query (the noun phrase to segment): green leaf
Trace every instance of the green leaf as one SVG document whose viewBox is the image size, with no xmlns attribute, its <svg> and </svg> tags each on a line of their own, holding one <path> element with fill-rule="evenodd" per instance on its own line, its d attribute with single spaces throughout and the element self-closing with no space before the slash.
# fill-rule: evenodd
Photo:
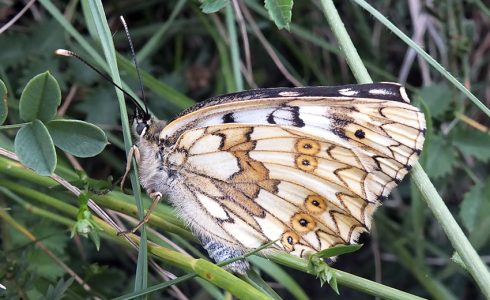
<svg viewBox="0 0 490 300">
<path fill-rule="evenodd" d="M 471 232 L 475 229 L 475 225 L 479 223 L 488 216 L 488 210 L 490 202 L 490 182 L 476 183 L 467 193 L 465 193 L 463 201 L 461 205 L 459 213 L 466 228 Z"/>
<path fill-rule="evenodd" d="M 55 287 L 54 286 L 50 284 L 45 296 L 41 298 L 43 299 L 50 300 L 60 300 L 64 298 L 66 292 L 73 282 L 74 281 L 74 277 L 73 277 L 65 281 L 64 281 L 62 277 L 57 283 Z"/>
<path fill-rule="evenodd" d="M 37 173 L 44 176 L 48 176 L 52 174 L 56 166 L 57 159 L 53 142 L 45 125 L 40 120 L 34 120 L 33 122 L 21 128 L 16 135 L 14 145 L 15 151 L 21 163 L 32 169 Z"/>
<path fill-rule="evenodd" d="M 289 26 L 291 22 L 293 2 L 293 0 L 265 0 L 265 7 L 267 10 L 271 19 L 275 22 L 276 26 L 280 29 L 287 28 L 285 29 L 289 30 Z"/>
<path fill-rule="evenodd" d="M 471 155 L 480 160 L 486 162 L 490 159 L 490 135 L 486 133 L 480 131 L 467 128 L 457 128 L 453 130 L 453 144 L 462 152 L 467 155 Z"/>
<path fill-rule="evenodd" d="M 8 112 L 7 97 L 7 89 L 5 85 L 1 79 L 0 82 L 0 125 L 4 123 L 7 117 Z"/>
<path fill-rule="evenodd" d="M 54 118 L 55 117 L 57 108 L 61 101 L 61 94 L 59 86 L 55 78 L 47 71 L 36 76 L 28 82 L 21 95 L 19 107 L 21 118 L 26 121 L 33 121 L 36 119 L 46 122 Z"/>
<path fill-rule="evenodd" d="M 417 96 L 422 98 L 428 106 L 432 116 L 435 118 L 437 118 L 441 116 L 449 110 L 453 99 L 453 95 L 450 89 L 447 84 L 443 83 L 433 85 L 424 87 L 419 92 Z"/>
<path fill-rule="evenodd" d="M 338 287 L 337 280 L 335 274 L 335 272 L 332 276 L 331 280 L 328 282 L 331 287 L 337 294 L 337 295 L 341 295 L 340 294 Z"/>
<path fill-rule="evenodd" d="M 456 158 L 456 152 L 452 146 L 442 137 L 438 135 L 433 135 L 429 141 L 428 145 L 426 145 L 424 150 L 427 154 L 426 164 L 424 168 L 427 172 L 428 176 L 433 179 L 442 177 L 448 175 L 451 171 Z"/>
<path fill-rule="evenodd" d="M 224 8 L 229 2 L 229 0 L 201 0 L 202 4 L 201 3 L 201 8 L 202 12 L 207 14 L 214 13 Z"/>
<path fill-rule="evenodd" d="M 53 139 L 55 145 L 61 149 L 78 157 L 90 157 L 99 154 L 107 144 L 107 138 L 104 132 L 96 126 L 86 122 L 77 120 L 54 120 L 47 123 L 47 127 Z"/>
<path fill-rule="evenodd" d="M 337 246 L 326 249 L 314 254 L 314 255 L 319 257 L 324 258 L 334 257 L 340 255 L 357 251 L 364 245 L 362 244 L 353 244 L 351 245 L 337 245 Z"/>
</svg>

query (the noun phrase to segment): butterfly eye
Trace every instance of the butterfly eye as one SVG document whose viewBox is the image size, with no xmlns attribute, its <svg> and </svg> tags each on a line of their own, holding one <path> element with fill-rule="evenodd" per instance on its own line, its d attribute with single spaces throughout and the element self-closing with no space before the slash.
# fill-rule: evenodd
<svg viewBox="0 0 490 300">
<path fill-rule="evenodd" d="M 135 129 L 138 136 L 140 136 L 144 135 L 144 132 L 145 134 L 147 128 L 147 124 L 145 123 L 139 123 L 136 125 L 136 129 Z"/>
</svg>

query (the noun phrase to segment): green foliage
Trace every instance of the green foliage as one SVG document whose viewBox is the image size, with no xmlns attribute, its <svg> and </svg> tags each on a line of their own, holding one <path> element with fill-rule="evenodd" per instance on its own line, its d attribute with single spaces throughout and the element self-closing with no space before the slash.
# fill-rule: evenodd
<svg viewBox="0 0 490 300">
<path fill-rule="evenodd" d="M 429 143 L 424 144 L 424 151 L 426 151 L 427 155 L 426 163 L 425 168 L 429 177 L 436 179 L 450 174 L 453 168 L 453 166 L 456 160 L 457 154 L 455 150 L 447 140 L 441 136 L 437 135 L 430 138 Z"/>
<path fill-rule="evenodd" d="M 7 89 L 5 85 L 1 79 L 0 82 L 0 125 L 4 123 L 6 119 L 8 114 L 7 93 Z"/>
<path fill-rule="evenodd" d="M 334 257 L 345 254 L 354 252 L 359 250 L 364 245 L 360 244 L 352 244 L 350 245 L 337 245 L 333 247 L 326 249 L 314 254 L 313 256 L 316 256 L 320 258 L 327 258 Z"/>
<path fill-rule="evenodd" d="M 292 16 L 293 0 L 265 0 L 265 7 L 267 10 L 271 19 L 273 20 L 278 28 L 281 29 L 285 28 L 285 29 L 289 30 L 289 24 L 290 26 Z"/>
<path fill-rule="evenodd" d="M 24 121 L 31 121 L 38 120 L 45 122 L 52 120 L 55 116 L 57 107 L 61 104 L 61 94 L 59 86 L 55 78 L 47 71 L 47 72 L 37 75 L 29 81 L 22 93 L 19 104 L 20 116 Z"/>
<path fill-rule="evenodd" d="M 314 274 L 320 281 L 320 283 L 323 287 L 323 284 L 328 283 L 333 290 L 334 290 L 336 294 L 340 295 L 337 282 L 337 278 L 334 270 L 327 265 L 321 258 L 320 256 L 316 255 L 311 255 L 308 263 L 308 267 L 309 273 Z"/>
<path fill-rule="evenodd" d="M 41 298 L 43 300 L 59 300 L 63 299 L 66 295 L 65 294 L 68 289 L 72 284 L 74 280 L 73 276 L 72 278 L 69 279 L 65 281 L 61 279 L 57 282 L 56 286 L 50 285 L 46 294 L 46 295 Z"/>
<path fill-rule="evenodd" d="M 479 160 L 483 162 L 487 162 L 490 158 L 490 135 L 487 133 L 465 127 L 457 127 L 452 133 L 452 140 L 455 147 L 459 150 L 465 155 L 472 156 Z"/>
<path fill-rule="evenodd" d="M 79 157 L 91 157 L 100 153 L 105 147 L 107 143 L 107 138 L 104 132 L 96 126 L 86 122 L 77 120 L 52 120 L 56 115 L 57 108 L 61 101 L 61 93 L 56 79 L 47 71 L 32 78 L 22 92 L 19 104 L 20 117 L 26 121 L 30 121 L 18 131 L 15 140 L 15 151 L 21 162 L 41 175 L 46 176 L 52 175 L 56 167 L 57 160 L 54 145 L 67 152 Z"/>
<path fill-rule="evenodd" d="M 459 213 L 464 224 L 467 229 L 471 232 L 475 230 L 475 226 L 483 223 L 490 213 L 490 180 L 486 180 L 488 181 L 478 183 L 473 186 L 468 192 L 464 194 L 464 198 Z"/>
<path fill-rule="evenodd" d="M 34 121 L 23 127 L 19 130 L 16 136 L 14 145 L 15 147 L 15 151 L 21 162 L 26 166 L 32 169 L 41 175 L 48 176 L 52 174 L 56 166 L 57 159 L 53 141 L 45 125 L 40 120 L 34 120 Z"/>
<path fill-rule="evenodd" d="M 423 99 L 428 106 L 431 113 L 432 117 L 437 118 L 442 117 L 445 113 L 449 111 L 454 98 L 453 93 L 449 87 L 447 83 L 439 83 L 423 87 L 418 93 L 417 95 Z"/>
<path fill-rule="evenodd" d="M 72 228 L 71 235 L 72 239 L 76 233 L 77 234 L 86 238 L 90 238 L 94 244 L 97 250 L 100 250 L 100 235 L 99 233 L 102 229 L 94 220 L 90 211 L 88 207 L 88 203 L 90 196 L 86 191 L 78 196 L 79 202 L 79 210 L 77 214 L 77 221 Z"/>
<path fill-rule="evenodd" d="M 234 85 L 231 74 L 238 68 L 244 76 L 245 88 L 292 86 L 284 71 L 307 85 L 329 85 L 355 83 L 356 79 L 346 67 L 344 55 L 325 20 L 319 5 L 310 1 L 295 1 L 292 19 L 293 1 L 238 1 L 241 9 L 249 9 L 253 22 L 243 14 L 251 58 L 251 69 L 247 67 L 245 42 L 239 29 L 237 41 L 231 41 L 227 35 L 230 29 L 222 9 L 232 4 L 230 0 L 206 0 L 199 2 L 187 1 L 173 18 L 177 1 L 149 1 L 137 5 L 119 1 L 103 1 L 112 33 L 105 42 L 114 41 L 124 89 L 141 96 L 125 37 L 117 20 L 119 15 L 125 15 L 139 57 L 146 97 L 151 111 L 156 117 L 170 121 L 181 111 L 196 102 L 228 91 Z M 41 14 L 26 14 L 0 36 L 0 78 L 0 122 L 0 146 L 14 150 L 24 164 L 45 175 L 51 175 L 56 165 L 56 174 L 72 184 L 88 191 L 107 189 L 110 185 L 105 178 L 122 176 L 126 163 L 120 123 L 128 117 L 121 116 L 113 87 L 81 63 L 52 55 L 55 49 L 64 48 L 76 51 L 104 72 L 108 70 L 93 18 L 77 4 L 40 0 L 36 8 Z M 485 112 L 472 103 L 473 99 L 445 79 L 449 76 L 460 79 L 479 99 L 484 99 L 488 89 L 490 53 L 484 50 L 484 32 L 490 32 L 484 2 L 455 0 L 450 4 L 436 0 L 431 7 L 423 7 L 432 17 L 428 19 L 431 30 L 423 35 L 424 49 L 442 64 L 447 73 L 440 73 L 422 61 L 405 59 L 410 48 L 352 1 L 334 1 L 357 49 L 374 81 L 398 81 L 402 65 L 408 69 L 406 86 L 411 100 L 423 99 L 427 106 L 428 129 L 423 152 L 424 168 L 479 253 L 489 253 L 490 203 L 489 179 L 490 136 L 485 130 L 489 125 Z M 145 273 L 143 262 L 133 262 L 136 255 L 127 242 L 106 227 L 88 207 L 87 192 L 78 198 L 50 179 L 31 172 L 0 155 L 0 237 L 1 243 L 0 282 L 9 289 L 0 291 L 0 298 L 75 298 L 114 298 L 134 292 L 136 263 L 140 274 Z M 339 255 L 348 249 L 336 248 L 319 253 L 308 262 L 294 257 L 289 262 L 268 260 L 269 256 L 247 258 L 258 272 L 254 282 L 239 281 L 245 291 L 251 287 L 260 293 L 285 299 L 332 299 L 341 287 L 343 298 L 362 299 L 372 292 L 370 285 L 346 283 L 345 271 L 370 279 L 382 273 L 382 287 L 394 286 L 414 295 L 434 299 L 484 299 L 445 235 L 408 180 L 404 180 L 375 216 L 373 223 L 378 234 L 374 245 L 367 236 L 361 239 L 367 245 L 350 256 Z M 203 279 L 192 279 L 192 271 L 175 263 L 177 255 L 172 254 L 156 262 L 181 279 L 162 283 L 160 272 L 149 264 L 148 285 L 154 287 L 152 298 L 172 298 L 169 287 L 197 298 L 229 299 L 228 291 L 237 278 L 224 276 L 221 269 L 200 260 L 199 271 Z M 150 227 L 165 237 L 149 233 L 148 251 L 154 251 L 158 245 L 174 246 L 196 258 L 207 255 L 176 218 L 172 210 L 164 201 L 153 215 Z M 368 1 L 404 32 L 411 35 L 419 19 L 411 15 L 405 1 Z M 137 215 L 133 197 L 115 191 L 105 195 L 89 195 L 101 206 L 123 214 Z M 76 282 L 70 283 L 66 271 L 24 234 L 31 233 L 92 288 L 87 292 Z M 62 151 L 84 158 L 76 160 L 86 177 L 80 177 Z M 259 28 L 270 48 L 256 37 L 251 22 Z M 231 60 L 231 48 L 240 52 L 241 66 Z M 2 212 L 13 216 L 20 227 L 7 223 Z M 339 256 L 330 267 L 320 257 Z M 20 5 L 7 5 L 6 15 L 16 12 Z M 60 110 L 60 95 L 67 100 Z M 327 281 L 333 289 L 319 287 Z M 393 298 L 403 299 L 403 294 L 398 291 Z M 205 282 L 208 274 L 219 276 Z M 185 255 L 187 264 L 193 259 Z M 69 239 L 71 229 L 76 235 Z"/>
<path fill-rule="evenodd" d="M 222 9 L 227 5 L 228 5 L 230 1 L 228 0 L 200 0 L 201 3 L 202 1 L 201 7 L 200 7 L 203 12 L 208 14 L 217 12 Z"/>
<path fill-rule="evenodd" d="M 89 123 L 77 120 L 54 120 L 46 124 L 55 145 L 61 149 L 78 157 L 91 157 L 101 153 L 107 143 L 107 138 L 102 130 L 98 127 Z"/>
</svg>

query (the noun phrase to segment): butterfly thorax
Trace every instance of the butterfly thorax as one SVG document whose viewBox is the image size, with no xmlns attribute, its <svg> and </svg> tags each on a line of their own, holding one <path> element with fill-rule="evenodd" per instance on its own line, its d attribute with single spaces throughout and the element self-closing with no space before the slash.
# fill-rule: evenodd
<svg viewBox="0 0 490 300">
<path fill-rule="evenodd" d="M 138 136 L 137 145 L 139 152 L 138 166 L 141 182 L 144 189 L 149 193 L 158 192 L 167 195 L 170 187 L 168 183 L 170 175 L 168 170 L 164 164 L 164 160 L 166 149 L 159 140 L 159 134 L 165 126 L 167 122 L 154 119 L 147 120 L 147 125 L 144 131 Z M 136 121 L 134 127 L 138 127 Z"/>
</svg>

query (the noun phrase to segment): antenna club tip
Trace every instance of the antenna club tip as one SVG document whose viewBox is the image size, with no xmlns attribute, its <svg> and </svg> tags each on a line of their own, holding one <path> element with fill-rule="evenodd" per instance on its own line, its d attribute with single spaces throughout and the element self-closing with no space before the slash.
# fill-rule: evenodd
<svg viewBox="0 0 490 300">
<path fill-rule="evenodd" d="M 73 56 L 73 53 L 71 51 L 63 49 L 57 49 L 56 51 L 55 49 L 55 54 L 62 56 L 69 56 L 67 57 Z"/>
</svg>

